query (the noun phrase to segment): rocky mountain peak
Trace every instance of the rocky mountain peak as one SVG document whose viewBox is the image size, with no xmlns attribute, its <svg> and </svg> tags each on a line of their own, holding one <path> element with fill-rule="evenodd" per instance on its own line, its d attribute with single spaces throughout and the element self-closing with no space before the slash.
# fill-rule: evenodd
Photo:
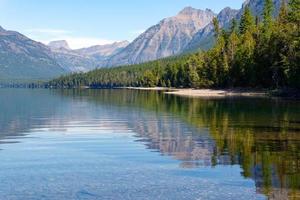
<svg viewBox="0 0 300 200">
<path fill-rule="evenodd" d="M 68 44 L 67 41 L 63 40 L 60 40 L 56 41 L 51 41 L 48 45 L 50 48 L 55 50 L 60 49 L 64 49 L 69 50 L 71 49 Z"/>
<path fill-rule="evenodd" d="M 238 13 L 238 18 L 240 18 L 243 13 L 245 8 L 248 7 L 249 7 L 251 11 L 254 16 L 257 16 L 261 18 L 262 16 L 263 11 L 265 3 L 265 0 L 246 0 L 243 4 L 239 14 Z M 274 17 L 278 15 L 279 13 L 280 8 L 282 0 L 273 0 L 273 4 L 275 9 L 274 10 L 273 15 Z M 289 0 L 283 0 L 287 3 L 288 3 Z"/>
<path fill-rule="evenodd" d="M 204 10 L 194 8 L 189 6 L 190 7 L 185 7 L 184 9 L 179 12 L 177 16 L 197 16 L 205 14 L 214 14 L 212 10 L 208 9 Z"/>
<path fill-rule="evenodd" d="M 191 15 L 195 13 L 198 13 L 198 9 L 196 9 L 192 7 L 185 7 L 184 9 L 180 11 L 178 15 Z"/>
<path fill-rule="evenodd" d="M 220 11 L 220 12 L 217 17 L 219 22 L 221 26 L 221 27 L 226 28 L 226 24 L 227 26 L 233 18 L 235 18 L 239 11 L 240 10 L 233 9 L 229 7 L 227 7 Z"/>
<path fill-rule="evenodd" d="M 114 43 L 114 44 L 122 46 L 127 46 L 130 42 L 126 40 L 123 41 L 117 42 Z"/>
<path fill-rule="evenodd" d="M 180 53 L 190 41 L 196 32 L 203 28 L 210 23 L 215 15 L 210 9 L 204 10 L 197 9 L 190 7 L 186 7 L 175 16 L 164 19 L 157 24 L 151 27 L 147 30 L 120 52 L 110 58 L 107 65 L 110 66 L 115 66 L 140 63 L 147 61 L 154 60 L 160 58 L 171 56 Z"/>
</svg>

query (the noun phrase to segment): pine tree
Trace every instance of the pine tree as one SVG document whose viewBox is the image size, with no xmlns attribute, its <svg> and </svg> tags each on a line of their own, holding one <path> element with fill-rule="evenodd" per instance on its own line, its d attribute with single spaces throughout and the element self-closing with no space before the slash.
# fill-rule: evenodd
<svg viewBox="0 0 300 200">
<path fill-rule="evenodd" d="M 197 68 L 201 67 L 198 65 L 201 65 L 200 61 L 197 59 L 200 58 L 195 55 L 192 55 L 187 64 L 188 66 L 188 78 L 189 86 L 193 88 L 196 88 L 200 86 L 200 78 L 197 69 Z"/>
<path fill-rule="evenodd" d="M 220 34 L 220 28 L 218 19 L 215 17 L 213 18 L 213 22 L 214 28 L 215 38 L 218 38 Z"/>
<path fill-rule="evenodd" d="M 300 72 L 300 24 L 300 0 L 290 0 L 289 5 L 288 19 L 289 23 L 289 32 L 288 34 L 290 35 L 289 42 L 288 64 L 289 64 L 288 74 L 289 84 L 294 87 L 300 88 L 300 80 L 299 76 Z"/>
<path fill-rule="evenodd" d="M 287 6 L 285 2 L 285 0 L 282 0 L 281 2 L 281 6 L 279 12 L 278 18 L 277 20 L 280 25 L 285 25 L 288 21 L 288 11 Z"/>
<path fill-rule="evenodd" d="M 233 32 L 236 32 L 238 27 L 237 20 L 233 18 L 231 21 L 230 32 L 231 35 Z"/>
<path fill-rule="evenodd" d="M 287 63 L 288 59 L 287 57 L 289 48 L 288 41 L 288 32 L 289 32 L 287 24 L 288 24 L 288 12 L 286 4 L 284 0 L 282 0 L 281 6 L 280 9 L 279 14 L 275 23 L 274 30 L 271 36 L 269 46 L 267 50 L 268 56 L 272 58 L 271 68 L 272 72 L 272 79 L 273 81 L 272 86 L 279 87 L 286 86 L 287 82 L 287 75 L 286 73 L 288 69 L 289 64 Z"/>
<path fill-rule="evenodd" d="M 235 59 L 235 55 L 238 47 L 239 41 L 239 37 L 237 32 L 235 28 L 234 30 L 232 25 L 231 30 L 231 32 L 228 39 L 227 47 L 228 61 L 230 65 L 232 65 Z"/>
<path fill-rule="evenodd" d="M 300 0 L 290 0 L 289 3 L 289 20 L 294 23 L 298 25 L 298 29 L 299 29 L 300 23 Z"/>
<path fill-rule="evenodd" d="M 249 7 L 247 6 L 244 11 L 243 15 L 242 15 L 240 23 L 240 28 L 239 26 L 240 32 L 241 34 L 245 34 L 248 31 L 253 29 L 254 25 L 254 18 Z"/>
<path fill-rule="evenodd" d="M 272 0 L 265 0 L 263 15 L 263 33 L 265 37 L 269 38 L 271 34 L 273 26 L 273 13 L 274 9 L 273 2 Z"/>
<path fill-rule="evenodd" d="M 241 73 L 241 78 L 240 82 L 241 86 L 251 86 L 255 85 L 255 77 L 254 72 L 255 74 L 254 65 L 254 56 L 253 58 L 256 43 L 252 34 L 251 31 L 247 31 L 243 36 L 239 47 L 239 61 Z"/>
</svg>

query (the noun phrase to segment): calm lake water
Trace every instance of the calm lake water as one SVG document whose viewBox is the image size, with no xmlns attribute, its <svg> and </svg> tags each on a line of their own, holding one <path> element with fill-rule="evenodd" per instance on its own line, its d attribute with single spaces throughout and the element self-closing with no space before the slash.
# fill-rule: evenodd
<svg viewBox="0 0 300 200">
<path fill-rule="evenodd" d="M 300 102 L 287 100 L 246 98 L 212 99 L 183 98 L 150 91 L 108 90 L 39 90 L 17 89 L 0 89 L 0 200 L 21 200 L 104 199 L 167 199 L 174 200 L 192 199 L 197 200 L 222 199 L 281 199 L 300 199 Z"/>
</svg>

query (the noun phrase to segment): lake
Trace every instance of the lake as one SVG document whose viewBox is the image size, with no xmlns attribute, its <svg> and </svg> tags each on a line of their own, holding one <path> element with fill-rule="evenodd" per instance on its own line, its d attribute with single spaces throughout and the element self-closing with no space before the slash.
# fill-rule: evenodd
<svg viewBox="0 0 300 200">
<path fill-rule="evenodd" d="M 7 200 L 116 199 L 169 199 L 174 200 L 192 199 L 196 200 L 227 199 L 247 200 L 252 199 L 300 199 L 300 102 L 293 100 L 258 98 L 227 98 L 203 99 L 179 97 L 152 91 L 114 90 L 60 90 L 0 89 L 0 200 Z"/>
</svg>

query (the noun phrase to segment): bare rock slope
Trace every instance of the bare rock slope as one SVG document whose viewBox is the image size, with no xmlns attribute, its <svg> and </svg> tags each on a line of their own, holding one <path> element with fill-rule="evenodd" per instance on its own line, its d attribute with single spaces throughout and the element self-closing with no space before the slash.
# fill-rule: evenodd
<svg viewBox="0 0 300 200">
<path fill-rule="evenodd" d="M 200 10 L 189 7 L 182 10 L 178 15 L 163 20 L 158 24 L 151 27 L 120 52 L 113 56 L 112 57 L 107 64 L 109 66 L 116 66 L 121 65 L 141 63 L 147 61 L 153 60 L 164 57 L 175 55 L 181 52 L 191 40 L 196 32 L 203 28 L 210 23 L 215 15 L 211 10 Z"/>
</svg>

